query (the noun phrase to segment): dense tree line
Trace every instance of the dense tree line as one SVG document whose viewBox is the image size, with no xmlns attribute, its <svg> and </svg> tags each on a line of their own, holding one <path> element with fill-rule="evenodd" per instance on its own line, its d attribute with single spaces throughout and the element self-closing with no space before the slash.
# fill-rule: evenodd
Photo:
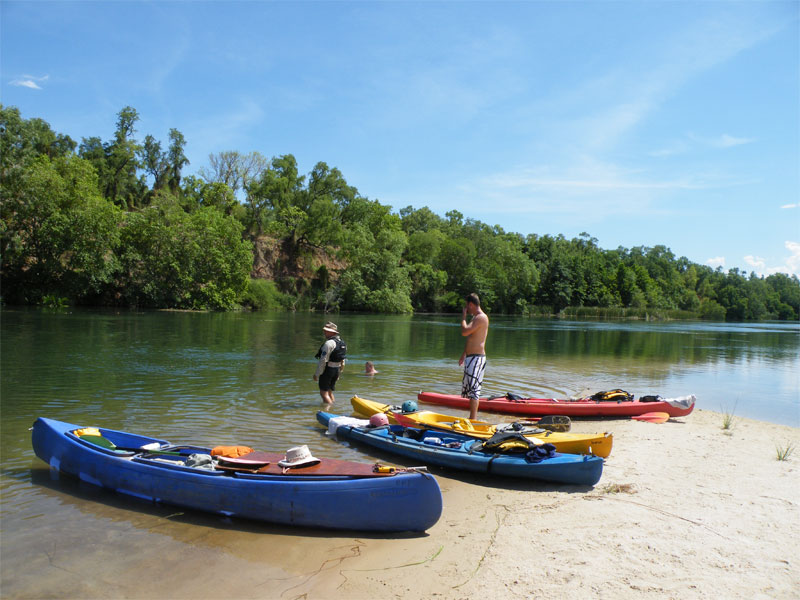
<svg viewBox="0 0 800 600">
<path fill-rule="evenodd" d="M 510 233 L 450 210 L 443 218 L 426 208 L 404 208 L 397 212 L 360 194 L 338 170 L 320 162 L 306 175 L 300 174 L 295 158 L 289 154 L 268 159 L 259 153 L 220 152 L 209 157 L 209 167 L 186 177 L 185 136 L 171 128 L 166 148 L 150 134 L 140 143 L 136 137 L 137 111 L 129 106 L 119 112 L 113 138 L 86 137 L 79 143 L 54 131 L 41 119 L 23 119 L 16 107 L 0 107 L 0 141 L 2 301 L 25 304 L 61 302 L 89 305 L 228 309 L 239 306 L 396 312 L 460 310 L 463 295 L 476 290 L 490 312 L 512 314 L 555 314 L 583 309 L 596 314 L 670 314 L 670 310 L 714 320 L 800 319 L 800 280 L 780 273 L 762 277 L 735 269 L 725 272 L 678 258 L 665 246 L 602 249 L 588 233 L 571 240 L 561 236 Z M 267 240 L 278 247 L 270 281 L 251 279 L 254 251 Z"/>
</svg>

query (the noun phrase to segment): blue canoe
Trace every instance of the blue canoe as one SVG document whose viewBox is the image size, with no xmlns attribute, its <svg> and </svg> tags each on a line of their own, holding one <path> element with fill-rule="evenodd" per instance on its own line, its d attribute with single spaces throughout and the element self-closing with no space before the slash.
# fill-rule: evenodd
<svg viewBox="0 0 800 600">
<path fill-rule="evenodd" d="M 366 444 L 379 449 L 405 457 L 426 465 L 433 465 L 466 471 L 579 485 L 594 485 L 601 478 L 604 461 L 599 457 L 588 455 L 576 455 L 553 452 L 551 458 L 545 458 L 538 462 L 532 462 L 522 453 L 505 453 L 501 454 L 475 450 L 483 441 L 460 434 L 392 425 L 375 428 L 342 424 L 335 428 L 337 437 Z M 338 416 L 320 410 L 317 414 L 317 420 L 327 428 L 331 419 Z"/>
<path fill-rule="evenodd" d="M 285 475 L 277 463 L 284 455 L 268 455 L 274 459 L 260 468 L 222 466 L 224 461 L 207 470 L 185 465 L 191 454 L 210 454 L 210 448 L 171 445 L 168 441 L 107 429 L 99 428 L 101 446 L 90 436 L 80 437 L 74 434 L 81 426 L 39 417 L 32 427 L 32 445 L 37 456 L 56 470 L 78 477 L 83 481 L 138 498 L 216 513 L 282 524 L 324 528 L 369 531 L 424 531 L 436 523 L 442 513 L 442 498 L 438 484 L 431 474 L 413 472 L 373 473 L 372 465 L 324 458 L 316 465 L 291 470 Z M 254 453 L 263 459 L 268 453 Z M 147 444 L 151 451 L 140 449 Z"/>
</svg>

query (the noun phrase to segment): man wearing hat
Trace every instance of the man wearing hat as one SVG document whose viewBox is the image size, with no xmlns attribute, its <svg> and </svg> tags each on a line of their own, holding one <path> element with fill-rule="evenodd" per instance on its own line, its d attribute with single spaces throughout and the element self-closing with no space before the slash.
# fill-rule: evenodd
<svg viewBox="0 0 800 600">
<path fill-rule="evenodd" d="M 324 404 L 331 405 L 335 402 L 334 394 L 335 384 L 345 363 L 346 353 L 346 345 L 339 335 L 338 328 L 335 323 L 329 322 L 324 325 L 323 330 L 326 339 L 315 356 L 319 361 L 318 366 L 312 379 L 319 382 L 320 394 Z"/>
</svg>

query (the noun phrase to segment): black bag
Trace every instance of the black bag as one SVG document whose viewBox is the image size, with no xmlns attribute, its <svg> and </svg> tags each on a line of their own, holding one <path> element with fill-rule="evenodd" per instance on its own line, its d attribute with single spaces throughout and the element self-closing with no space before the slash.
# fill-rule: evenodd
<svg viewBox="0 0 800 600">
<path fill-rule="evenodd" d="M 647 396 L 642 396 L 639 398 L 639 402 L 658 402 L 662 400 L 661 396 L 657 395 L 645 395 Z"/>
</svg>

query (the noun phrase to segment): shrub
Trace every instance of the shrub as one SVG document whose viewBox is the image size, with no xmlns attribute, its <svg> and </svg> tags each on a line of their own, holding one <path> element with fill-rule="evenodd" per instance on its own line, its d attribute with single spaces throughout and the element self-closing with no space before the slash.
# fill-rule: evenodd
<svg viewBox="0 0 800 600">
<path fill-rule="evenodd" d="M 242 297 L 242 304 L 256 310 L 263 310 L 286 309 L 290 304 L 290 298 L 279 291 L 276 285 L 273 281 L 262 279 L 250 279 L 247 288 Z"/>
</svg>

